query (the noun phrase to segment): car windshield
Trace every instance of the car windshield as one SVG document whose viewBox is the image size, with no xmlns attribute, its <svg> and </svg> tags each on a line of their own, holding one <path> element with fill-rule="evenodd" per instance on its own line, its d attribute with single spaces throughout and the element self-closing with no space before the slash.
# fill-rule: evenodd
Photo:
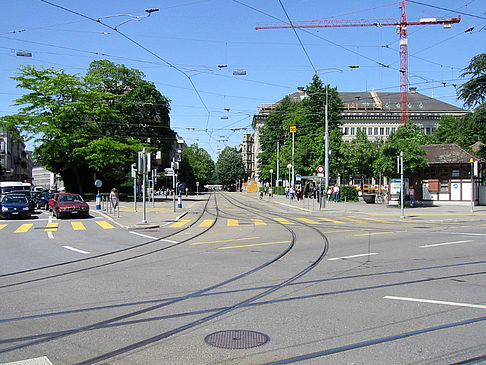
<svg viewBox="0 0 486 365">
<path fill-rule="evenodd" d="M 24 204 L 28 203 L 27 198 L 23 195 L 15 195 L 13 196 L 5 196 L 3 200 L 2 201 L 3 204 Z"/>
<path fill-rule="evenodd" d="M 59 202 L 82 202 L 83 200 L 80 195 L 63 195 L 59 197 Z"/>
</svg>

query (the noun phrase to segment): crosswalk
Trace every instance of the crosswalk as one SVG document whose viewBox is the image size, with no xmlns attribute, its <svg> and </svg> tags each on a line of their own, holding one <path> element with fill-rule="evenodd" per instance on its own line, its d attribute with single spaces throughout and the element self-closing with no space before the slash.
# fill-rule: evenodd
<svg viewBox="0 0 486 365">
<path fill-rule="evenodd" d="M 285 225 L 294 225 L 300 222 L 312 225 L 343 225 L 361 224 L 363 225 L 376 223 L 387 224 L 396 224 L 395 221 L 363 217 L 359 219 L 341 216 L 343 217 L 328 218 L 324 217 L 314 217 L 310 218 L 304 217 L 297 217 L 289 219 L 278 217 L 269 220 L 257 219 L 244 220 L 234 219 L 227 219 L 221 220 L 229 227 L 237 227 L 241 225 L 247 226 L 249 223 L 258 226 L 264 226 L 277 223 Z M 182 219 L 168 226 L 170 228 L 181 228 L 193 222 L 189 219 Z M 216 219 L 205 219 L 195 226 L 197 226 L 205 228 L 210 227 L 216 222 Z"/>
<path fill-rule="evenodd" d="M 80 221 L 72 221 L 70 222 L 63 222 L 61 227 L 58 222 L 49 222 L 44 224 L 24 223 L 5 223 L 0 224 L 0 233 L 3 231 L 7 231 L 9 226 L 12 226 L 13 232 L 16 233 L 26 233 L 33 230 L 41 230 L 47 232 L 54 232 L 62 229 L 63 230 L 69 229 L 75 231 L 84 231 L 88 229 L 85 223 Z M 107 230 L 117 228 L 110 223 L 106 221 L 100 220 L 96 220 L 94 227 L 100 229 Z M 90 229 L 92 226 L 90 224 Z"/>
</svg>

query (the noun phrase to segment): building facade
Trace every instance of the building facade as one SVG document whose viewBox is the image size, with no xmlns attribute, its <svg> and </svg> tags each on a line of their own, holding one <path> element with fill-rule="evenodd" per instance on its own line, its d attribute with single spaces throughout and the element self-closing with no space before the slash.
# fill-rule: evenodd
<svg viewBox="0 0 486 365">
<path fill-rule="evenodd" d="M 345 142 L 350 142 L 355 138 L 358 130 L 364 131 L 368 136 L 369 140 L 387 139 L 389 135 L 395 132 L 401 124 L 400 92 L 372 92 L 338 92 L 344 106 L 341 114 L 341 120 L 342 124 L 340 128 Z M 467 114 L 468 111 L 417 92 L 415 88 L 411 88 L 408 97 L 409 121 L 417 125 L 427 134 L 432 134 L 438 126 L 442 116 L 447 115 L 459 116 Z M 265 104 L 260 107 L 258 113 L 254 115 L 252 125 L 254 130 L 253 139 L 253 179 L 258 182 L 259 178 L 258 173 L 259 169 L 258 156 L 261 150 L 259 142 L 260 130 L 270 112 L 275 109 L 279 102 L 272 104 Z M 292 101 L 298 102 L 308 97 L 304 89 L 300 89 L 289 96 Z"/>
<path fill-rule="evenodd" d="M 0 127 L 0 181 L 20 181 L 28 183 L 32 183 L 32 157 L 31 153 L 25 150 L 25 145 L 16 131 L 12 131 L 2 127 Z"/>
</svg>

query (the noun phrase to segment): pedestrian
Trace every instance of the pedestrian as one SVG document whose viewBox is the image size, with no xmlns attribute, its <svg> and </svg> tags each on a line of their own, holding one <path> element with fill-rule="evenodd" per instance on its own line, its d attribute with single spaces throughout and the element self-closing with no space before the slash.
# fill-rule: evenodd
<svg viewBox="0 0 486 365">
<path fill-rule="evenodd" d="M 333 190 L 334 190 L 334 202 L 336 202 L 336 204 L 339 200 L 339 192 L 340 190 L 338 185 L 336 183 Z"/>
<path fill-rule="evenodd" d="M 185 189 L 185 194 L 186 198 L 188 196 L 188 192 L 189 190 L 187 186 Z"/>
<path fill-rule="evenodd" d="M 413 187 L 412 186 L 409 190 L 410 203 L 410 207 L 414 207 L 415 203 L 415 192 Z"/>
<path fill-rule="evenodd" d="M 118 192 L 116 188 L 113 188 L 110 193 L 109 198 L 112 204 L 114 210 L 118 205 L 119 203 L 119 197 Z"/>
<path fill-rule="evenodd" d="M 327 192 L 328 197 L 328 201 L 331 202 L 333 198 L 334 192 L 333 186 L 329 186 Z"/>
</svg>

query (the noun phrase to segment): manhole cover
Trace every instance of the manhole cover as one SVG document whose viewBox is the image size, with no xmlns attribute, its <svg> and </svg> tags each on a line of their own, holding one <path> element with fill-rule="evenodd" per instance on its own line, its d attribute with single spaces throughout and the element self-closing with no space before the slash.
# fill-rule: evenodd
<svg viewBox="0 0 486 365">
<path fill-rule="evenodd" d="M 246 349 L 255 347 L 260 346 L 264 344 L 269 341 L 269 337 L 262 333 L 254 331 L 246 330 L 228 330 L 216 332 L 205 337 L 205 342 L 210 345 L 221 348 L 230 349 Z"/>
</svg>

